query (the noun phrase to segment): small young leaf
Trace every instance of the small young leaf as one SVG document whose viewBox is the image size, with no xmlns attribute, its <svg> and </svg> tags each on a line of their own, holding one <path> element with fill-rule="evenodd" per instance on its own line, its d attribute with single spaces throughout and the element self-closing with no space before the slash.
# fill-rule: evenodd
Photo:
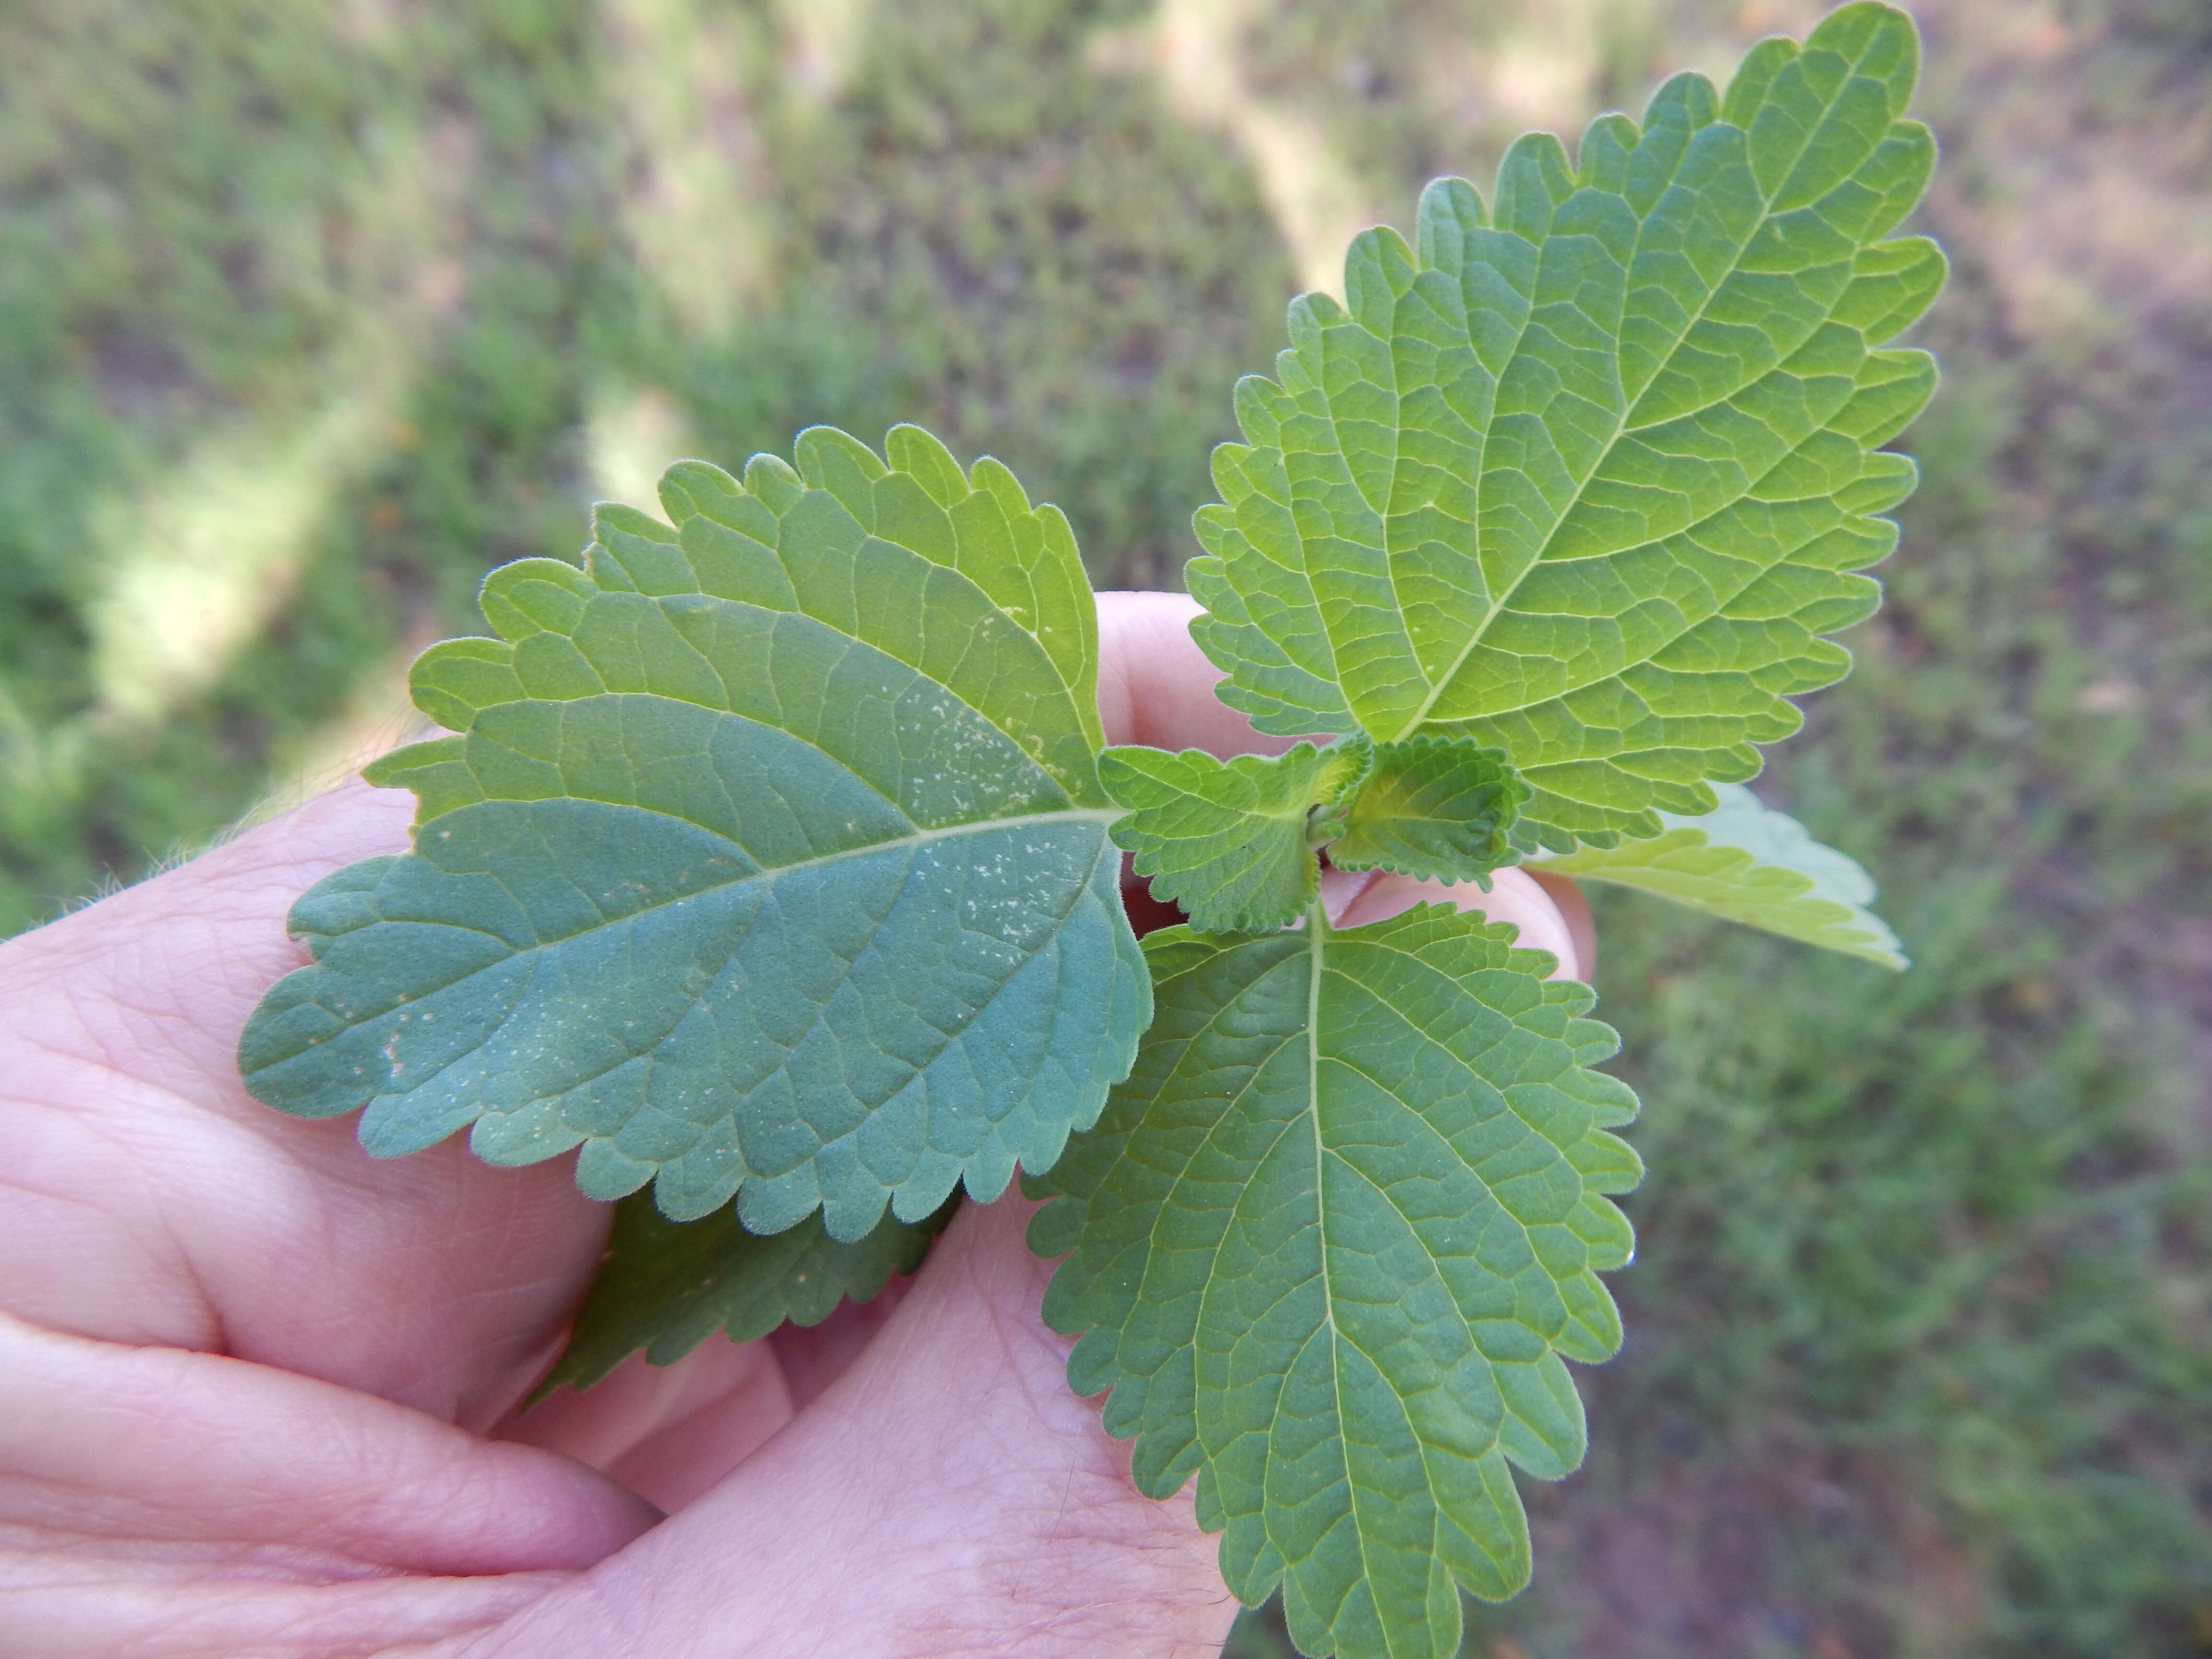
<svg viewBox="0 0 2212 1659">
<path fill-rule="evenodd" d="M 482 603 L 498 638 L 449 641 L 424 653 L 412 673 L 417 704 L 459 733 L 398 751 L 369 769 L 372 781 L 419 792 L 415 854 L 356 865 L 312 889 L 291 919 L 318 958 L 271 990 L 242 1035 L 240 1068 L 257 1098 L 304 1116 L 365 1110 L 360 1138 L 379 1155 L 415 1151 L 471 1124 L 473 1148 L 492 1163 L 529 1164 L 580 1146 L 578 1182 L 595 1197 L 618 1198 L 653 1180 L 660 1209 L 681 1220 L 738 1200 L 749 1228 L 774 1234 L 821 1209 L 831 1238 L 865 1237 L 884 1212 L 918 1222 L 959 1185 L 987 1200 L 1023 1164 L 1044 1169 L 1127 1070 L 1150 1005 L 1142 963 L 1120 903 L 1111 808 L 1096 779 L 1093 637 L 1066 599 L 1084 579 L 1063 526 L 983 462 L 963 487 L 939 449 L 910 434 L 893 444 L 919 471 L 890 468 L 854 439 L 819 428 L 800 437 L 797 468 L 757 455 L 742 483 L 700 462 L 672 469 L 663 493 L 678 529 L 619 507 L 602 507 L 584 568 L 532 558 L 494 571 Z"/>
<path fill-rule="evenodd" d="M 863 1304 L 876 1296 L 891 1276 L 913 1273 L 958 1205 L 957 1196 L 922 1222 L 908 1224 L 886 1215 L 863 1239 L 843 1243 L 829 1237 L 818 1215 L 765 1238 L 747 1231 L 731 1207 L 699 1220 L 678 1223 L 664 1218 L 647 1196 L 640 1193 L 618 1204 L 610 1246 L 565 1349 L 538 1394 L 565 1386 L 586 1389 L 641 1348 L 653 1364 L 668 1364 L 689 1353 L 719 1328 L 734 1342 L 765 1336 L 787 1322 L 806 1327 L 820 1323 L 843 1299 Z"/>
<path fill-rule="evenodd" d="M 1382 870 L 1449 884 L 1469 878 L 1488 891 L 1490 872 L 1518 860 L 1508 833 L 1530 792 L 1499 750 L 1482 748 L 1465 738 L 1425 735 L 1376 746 L 1374 763 L 1347 811 L 1343 835 L 1328 847 L 1331 861 L 1340 869 Z"/>
<path fill-rule="evenodd" d="M 1333 744 L 1323 750 L 1303 741 L 1280 757 L 1241 756 L 1225 762 L 1197 749 L 1175 753 L 1142 746 L 1109 748 L 1099 757 L 1100 778 L 1109 795 L 1130 811 L 1110 831 L 1116 843 L 1135 854 L 1135 873 L 1151 878 L 1153 896 L 1181 907 L 1200 932 L 1261 931 L 1282 927 L 1303 913 L 1316 890 L 1316 865 L 1306 837 L 1310 808 L 1333 801 L 1358 781 L 1369 757 L 1364 742 Z"/>
<path fill-rule="evenodd" d="M 1762 807 L 1747 787 L 1717 784 L 1721 805 L 1712 812 L 1695 818 L 1665 815 L 1666 830 L 1658 836 L 1532 861 L 1533 869 L 1632 887 L 1729 920 L 1901 970 L 1908 964 L 1890 927 L 1868 908 L 1876 890 L 1864 870 L 1846 855 L 1816 842 L 1789 815 Z"/>
<path fill-rule="evenodd" d="M 1106 1425 L 1135 1441 L 1133 1471 L 1142 1490 L 1165 1497 L 1196 1473 L 1200 1524 L 1224 1530 L 1221 1564 L 1233 1591 L 1255 1604 L 1281 1583 L 1291 1638 L 1305 1653 L 1447 1659 L 1460 1638 L 1459 1585 L 1491 1599 L 1512 1595 L 1528 1575 L 1528 1528 L 1507 1464 L 1552 1479 L 1575 1468 L 1584 1450 L 1583 1413 L 1561 1358 L 1601 1361 L 1620 1344 L 1619 1318 L 1595 1273 L 1628 1261 L 1631 1229 L 1608 1199 L 1639 1178 L 1637 1156 L 1608 1130 L 1634 1115 L 1634 1097 L 1617 1080 L 1585 1069 L 1614 1051 L 1584 984 L 1545 979 L 1553 958 L 1511 946 L 1511 927 L 1435 905 L 1359 928 L 1209 939 L 1177 927 L 1147 938 L 1158 1014 L 1130 1079 L 1116 1090 L 1100 1122 L 1030 1192 L 1060 1195 L 1033 1220 L 1032 1248 L 1066 1257 L 1047 1291 L 1048 1322 L 1080 1337 L 1068 1367 L 1077 1393 L 1110 1388 Z"/>
<path fill-rule="evenodd" d="M 1758 751 L 1801 723 L 1790 697 L 1840 678 L 1849 656 L 1824 636 L 1870 613 L 1880 592 L 1860 570 L 1888 555 L 1897 533 L 1884 514 L 1912 489 L 1912 462 L 1880 450 L 1925 403 L 1936 378 L 1925 353 L 1877 349 L 1934 297 L 1943 259 L 1926 240 L 1881 241 L 1922 194 L 1935 156 L 1929 131 L 1902 116 L 1917 74 L 1917 37 L 1902 11 L 1862 2 L 1831 14 L 1804 44 L 1769 40 L 1752 53 L 1723 99 L 1695 74 L 1668 82 L 1638 125 L 1613 113 L 1590 125 L 1574 159 L 1548 134 L 1518 140 L 1503 162 L 1490 208 L 1464 180 L 1438 180 L 1422 197 L 1416 246 L 1385 228 L 1359 236 L 1346 261 L 1346 304 L 1314 295 L 1296 301 L 1274 379 L 1247 378 L 1236 398 L 1244 441 L 1216 450 L 1213 475 L 1223 504 L 1201 510 L 1188 589 L 1207 607 L 1193 634 L 1230 678 L 1220 695 L 1271 733 L 1364 731 L 1382 742 L 1440 730 L 1503 747 L 1534 791 L 1523 820 L 1554 851 L 1659 832 L 1660 814 L 1710 811 L 1708 781 L 1753 776 Z"/>
</svg>

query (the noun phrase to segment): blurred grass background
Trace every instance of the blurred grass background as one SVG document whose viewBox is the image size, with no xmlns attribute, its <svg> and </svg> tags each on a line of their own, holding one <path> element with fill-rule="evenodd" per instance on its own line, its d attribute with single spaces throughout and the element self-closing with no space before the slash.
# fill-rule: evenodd
<svg viewBox="0 0 2212 1659">
<path fill-rule="evenodd" d="M 0 924 L 13 932 L 332 781 L 406 723 L 401 669 L 415 647 L 472 623 L 470 594 L 489 564 L 580 546 L 592 497 L 646 499 L 659 465 L 682 453 L 734 463 L 818 420 L 865 434 L 915 418 L 1066 507 L 1103 583 L 1173 585 L 1237 374 L 1267 365 L 1296 289 L 1334 285 L 1343 241 L 1444 171 L 1484 178 L 1512 134 L 1627 105 L 1684 64 L 1724 76 L 1748 40 L 1817 15 L 1796 0 L 19 0 L 0 8 Z M 1760 787 L 1876 869 L 1917 968 L 1902 979 L 1620 900 L 1605 903 L 1601 988 L 1647 1103 L 1625 1355 L 1587 1376 L 1595 1449 L 1583 1474 L 1530 1494 L 1540 1565 L 1522 1599 L 1472 1613 L 1468 1652 L 1491 1659 L 1840 1659 L 2212 1654 L 2212 12 L 2199 0 L 1923 0 L 1929 113 L 1947 160 L 1921 222 L 1951 247 L 1957 278 L 1918 337 L 1944 354 L 1947 386 L 1910 441 L 1927 468 L 1854 680 L 1822 697 Z M 1289 1651 L 1263 1614 L 1231 1641 L 1246 1659 Z"/>
</svg>

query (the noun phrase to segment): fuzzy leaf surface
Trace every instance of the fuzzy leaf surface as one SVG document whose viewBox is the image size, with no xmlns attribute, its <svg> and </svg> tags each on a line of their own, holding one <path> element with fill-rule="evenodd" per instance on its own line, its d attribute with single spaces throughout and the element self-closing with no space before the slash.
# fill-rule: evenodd
<svg viewBox="0 0 2212 1659">
<path fill-rule="evenodd" d="M 1584 1453 L 1583 1413 L 1562 1357 L 1592 1363 L 1619 1346 L 1619 1317 L 1596 1273 L 1627 1261 L 1632 1235 L 1608 1198 L 1639 1178 L 1637 1156 L 1610 1130 L 1634 1115 L 1630 1091 L 1589 1067 L 1614 1051 L 1587 985 L 1546 979 L 1553 958 L 1511 945 L 1512 928 L 1437 905 L 1361 927 L 1212 939 L 1176 928 L 1147 937 L 1158 1013 L 1131 1078 L 1115 1092 L 1101 1121 L 1031 1192 L 1061 1195 L 1032 1222 L 1032 1248 L 1066 1257 L 1047 1291 L 1048 1322 L 1079 1339 L 1068 1372 L 1079 1394 L 1110 1388 L 1106 1425 L 1134 1441 L 1133 1474 L 1144 1491 L 1164 1497 L 1196 1474 L 1200 1523 L 1224 1530 L 1221 1557 L 1229 1585 L 1249 1604 L 1282 1584 L 1291 1638 L 1305 1653 L 1443 1659 L 1457 1650 L 1461 1586 L 1492 1599 L 1511 1595 L 1528 1575 L 1528 1530 L 1508 1463 L 1545 1479 L 1565 1475 Z"/>
<path fill-rule="evenodd" d="M 1376 746 L 1374 762 L 1346 815 L 1344 834 L 1329 846 L 1330 860 L 1340 869 L 1380 869 L 1449 884 L 1473 878 L 1487 891 L 1491 871 L 1519 860 L 1508 835 L 1530 792 L 1499 750 L 1485 748 L 1466 738 L 1425 735 Z"/>
<path fill-rule="evenodd" d="M 1382 742 L 1443 730 L 1506 750 L 1535 793 L 1523 817 L 1538 842 L 1558 851 L 1659 831 L 1661 814 L 1711 811 L 1708 780 L 1743 781 L 1759 769 L 1755 745 L 1788 736 L 1801 721 L 1789 698 L 1840 678 L 1849 655 L 1824 636 L 1869 614 L 1880 592 L 1860 571 L 1893 550 L 1896 526 L 1881 516 L 1910 493 L 1917 474 L 1907 457 L 1880 452 L 1927 400 L 1936 373 L 1924 352 L 1879 349 L 1932 301 L 1945 272 L 1942 253 L 1926 239 L 1882 240 L 1921 196 L 1935 158 L 1930 134 L 1903 116 L 1917 70 L 1912 22 L 1890 6 L 1858 3 L 1831 14 L 1803 44 L 1769 40 L 1753 51 L 1723 96 L 1695 74 L 1668 82 L 1638 125 L 1616 113 L 1590 125 L 1574 159 L 1548 134 L 1519 140 L 1503 161 L 1490 207 L 1465 180 L 1438 180 L 1422 197 L 1415 246 L 1386 228 L 1362 234 L 1347 257 L 1346 305 L 1314 295 L 1296 301 L 1274 379 L 1247 378 L 1236 398 L 1244 441 L 1215 452 L 1218 505 L 1202 509 L 1188 588 L 1208 609 L 1193 632 L 1230 679 L 1221 695 L 1273 733 L 1364 731 Z"/>
<path fill-rule="evenodd" d="M 957 1198 L 922 1222 L 908 1224 L 886 1215 L 864 1238 L 846 1243 L 830 1237 L 817 1215 L 778 1234 L 763 1237 L 745 1231 L 732 1207 L 690 1222 L 672 1222 L 661 1216 L 647 1195 L 640 1193 L 619 1203 L 609 1248 L 562 1356 L 538 1394 L 561 1387 L 587 1389 L 640 1349 L 652 1364 L 672 1364 L 719 1329 L 734 1342 L 766 1336 L 787 1322 L 804 1327 L 820 1323 L 845 1299 L 863 1304 L 876 1296 L 892 1276 L 914 1273 L 956 1207 Z"/>
<path fill-rule="evenodd" d="M 821 1210 L 831 1238 L 860 1240 L 884 1213 L 918 1222 L 960 1184 L 988 1199 L 1023 1165 L 1046 1168 L 1126 1072 L 1150 1006 L 1142 961 L 1121 908 L 1109 805 L 1095 775 L 1094 638 L 1072 601 L 1082 570 L 1056 510 L 1029 507 L 993 462 L 964 476 L 926 434 L 893 432 L 894 468 L 845 434 L 814 428 L 798 441 L 796 467 L 757 455 L 741 483 L 704 463 L 680 464 L 663 485 L 677 529 L 626 508 L 602 507 L 584 568 L 538 558 L 495 570 L 482 600 L 497 638 L 450 641 L 423 653 L 411 676 L 417 705 L 457 733 L 387 756 L 368 775 L 419 793 L 414 854 L 352 866 L 307 893 L 291 919 L 317 958 L 271 990 L 242 1036 L 240 1069 L 258 1099 L 304 1116 L 364 1111 L 360 1139 L 379 1155 L 415 1151 L 470 1126 L 474 1150 L 495 1164 L 529 1164 L 577 1147 L 580 1186 L 613 1199 L 652 1182 L 664 1213 L 690 1219 L 737 1199 L 749 1228 L 774 1234 Z"/>
<path fill-rule="evenodd" d="M 1748 788 L 1719 784 L 1720 806 L 1698 818 L 1668 816 L 1661 836 L 1530 862 L 1528 868 L 1632 887 L 1730 921 L 1899 969 L 1909 965 L 1891 928 L 1869 908 L 1875 896 L 1875 884 L 1856 861 L 1815 840 L 1790 815 L 1763 807 Z"/>
<path fill-rule="evenodd" d="M 1367 762 L 1366 744 L 1336 744 L 1322 750 L 1303 741 L 1279 757 L 1245 754 L 1224 762 L 1199 749 L 1174 753 L 1142 746 L 1109 748 L 1100 756 L 1100 777 L 1109 796 L 1130 811 L 1111 829 L 1115 842 L 1135 854 L 1135 873 L 1150 878 L 1154 896 L 1181 906 L 1200 932 L 1261 931 L 1286 925 L 1303 912 L 1315 894 L 1318 867 L 1306 838 L 1309 810 L 1356 784 Z"/>
</svg>

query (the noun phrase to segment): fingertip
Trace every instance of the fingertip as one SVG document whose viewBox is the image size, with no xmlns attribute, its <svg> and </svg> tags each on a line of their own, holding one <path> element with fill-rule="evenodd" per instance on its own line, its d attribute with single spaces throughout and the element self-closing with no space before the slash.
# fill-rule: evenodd
<svg viewBox="0 0 2212 1659">
<path fill-rule="evenodd" d="M 1572 921 L 1548 890 L 1532 873 L 1516 867 L 1492 872 L 1491 891 L 1486 892 L 1472 881 L 1449 884 L 1384 872 L 1352 878 L 1340 888 L 1341 896 L 1323 889 L 1334 926 L 1346 927 L 1384 920 L 1421 902 L 1447 902 L 1463 911 L 1482 913 L 1489 921 L 1510 923 L 1518 929 L 1517 945 L 1548 952 L 1557 959 L 1552 978 L 1585 979 L 1587 952 L 1579 945 Z"/>
<path fill-rule="evenodd" d="M 1098 698 L 1102 724 L 1109 744 L 1144 744 L 1170 750 L 1197 748 L 1224 758 L 1244 753 L 1280 754 L 1296 739 L 1258 734 L 1243 715 L 1220 702 L 1215 690 L 1224 677 L 1199 647 L 1189 626 L 1203 608 L 1188 594 L 1148 592 L 1109 591 L 1097 594 L 1100 644 Z"/>
<path fill-rule="evenodd" d="M 1098 702 L 1102 725 L 1109 743 L 1121 744 L 1152 741 L 1146 733 L 1157 724 L 1152 707 L 1161 683 L 1200 682 L 1209 692 L 1215 672 L 1189 636 L 1188 623 L 1200 609 L 1186 594 L 1108 590 L 1096 594 L 1099 638 Z"/>
<path fill-rule="evenodd" d="M 1596 951 L 1595 921 L 1589 902 L 1580 883 L 1572 878 L 1531 870 L 1525 873 L 1552 900 L 1565 923 L 1574 946 L 1577 971 L 1571 976 L 1588 981 L 1594 975 Z"/>
</svg>

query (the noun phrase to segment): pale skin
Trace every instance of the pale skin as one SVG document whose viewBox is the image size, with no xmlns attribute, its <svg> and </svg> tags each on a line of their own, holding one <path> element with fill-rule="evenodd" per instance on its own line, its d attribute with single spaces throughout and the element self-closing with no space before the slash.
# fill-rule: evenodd
<svg viewBox="0 0 2212 1659">
<path fill-rule="evenodd" d="M 306 957 L 283 928 L 288 907 L 311 882 L 354 859 L 404 849 L 411 796 L 350 784 L 184 866 L 0 947 L 0 1645 L 17 1659 L 534 1658 L 550 1655 L 941 1659 L 986 1655 L 1164 1659 L 1218 1649 L 1237 1610 L 1188 1497 L 1155 1503 L 1129 1485 L 1127 1449 L 1063 1381 L 1068 1340 L 1045 1329 L 1036 1310 L 1049 1269 L 1024 1248 L 1024 1201 L 967 1206 L 911 1284 L 819 1329 L 740 1346 L 716 1338 L 672 1368 L 631 1362 L 596 1389 L 515 1413 L 550 1358 L 599 1257 L 610 1212 L 576 1193 L 564 1159 L 503 1171 L 475 1161 L 460 1139 L 390 1162 L 362 1152 L 349 1121 L 302 1122 L 253 1103 L 235 1076 L 236 1035 L 264 990 Z M 1215 672 L 1189 642 L 1179 595 L 1102 594 L 1101 708 L 1109 740 L 1231 751 L 1275 748 L 1211 696 Z M 1329 908 L 1346 926 L 1439 896 L 1514 922 L 1570 975 L 1588 972 L 1588 914 L 1570 886 L 1505 871 L 1492 894 L 1333 874 Z"/>
</svg>

